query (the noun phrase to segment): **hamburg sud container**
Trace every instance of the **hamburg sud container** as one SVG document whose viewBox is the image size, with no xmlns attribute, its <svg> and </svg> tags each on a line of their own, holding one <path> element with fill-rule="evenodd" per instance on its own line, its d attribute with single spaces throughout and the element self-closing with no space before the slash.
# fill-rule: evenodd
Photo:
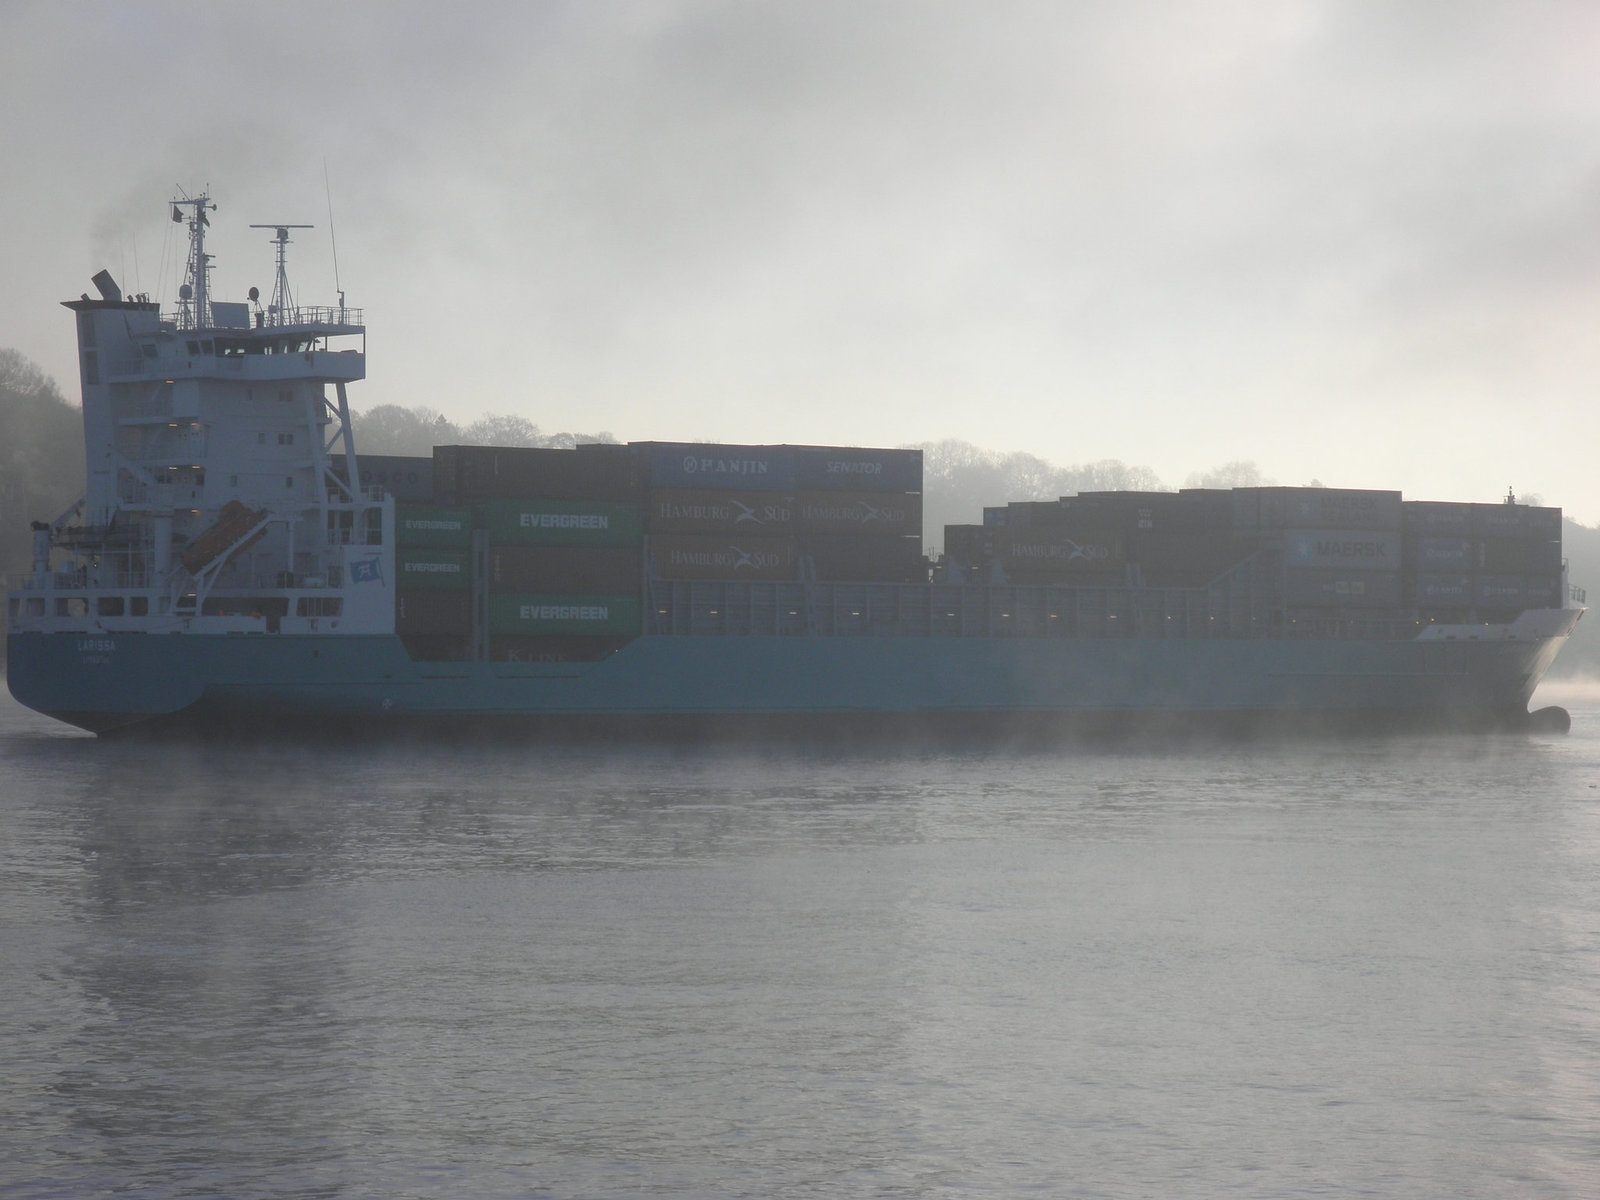
<svg viewBox="0 0 1600 1200">
<path fill-rule="evenodd" d="M 1125 556 L 1122 536 L 1115 532 L 1069 532 L 1047 529 L 1007 529 L 985 530 L 989 536 L 984 540 L 988 559 L 999 564 L 1009 577 L 1016 582 L 1063 583 L 1082 578 L 1100 583 L 1120 581 L 1125 576 Z"/>
<path fill-rule="evenodd" d="M 792 529 L 795 521 L 795 498 L 791 495 L 767 492 L 696 489 L 658 489 L 651 492 L 645 505 L 645 525 L 651 533 L 787 535 Z"/>
<path fill-rule="evenodd" d="M 642 523 L 638 504 L 592 500 L 529 499 L 487 501 L 476 506 L 479 523 L 488 533 L 491 543 L 496 545 L 605 546 L 637 545 L 642 537 Z"/>
<path fill-rule="evenodd" d="M 396 511 L 396 544 L 402 547 L 470 547 L 473 529 L 472 513 L 469 509 L 402 506 Z"/>
<path fill-rule="evenodd" d="M 489 632 L 494 635 L 507 634 L 530 636 L 556 635 L 573 636 L 638 634 L 640 627 L 641 604 L 637 595 L 564 595 L 500 593 L 489 596 Z"/>
<path fill-rule="evenodd" d="M 527 447 L 440 446 L 433 449 L 435 495 L 449 503 L 468 504 L 480 501 L 528 498 L 626 501 L 638 497 L 634 456 L 627 446 L 594 443 L 571 450 Z"/>
<path fill-rule="evenodd" d="M 798 562 L 797 545 L 792 537 L 742 536 L 651 535 L 649 546 L 650 561 L 655 574 L 664 579 L 735 581 L 781 581 L 796 579 Z"/>
<path fill-rule="evenodd" d="M 1401 492 L 1326 488 L 1264 487 L 1233 489 L 1234 527 L 1248 529 L 1321 529 L 1398 531 L 1401 527 Z"/>
<path fill-rule="evenodd" d="M 922 497 L 918 494 L 879 492 L 836 491 L 832 492 L 802 492 L 795 499 L 796 527 L 803 533 L 920 536 L 922 524 Z"/>
</svg>

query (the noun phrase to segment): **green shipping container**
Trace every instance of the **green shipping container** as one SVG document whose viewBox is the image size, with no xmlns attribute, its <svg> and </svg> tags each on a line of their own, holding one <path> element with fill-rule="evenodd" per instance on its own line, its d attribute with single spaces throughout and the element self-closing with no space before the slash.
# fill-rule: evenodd
<svg viewBox="0 0 1600 1200">
<path fill-rule="evenodd" d="M 488 531 L 491 543 L 503 545 L 609 546 L 640 545 L 642 537 L 641 512 L 637 504 L 602 501 L 528 499 L 484 502 L 476 507 L 481 526 Z"/>
<path fill-rule="evenodd" d="M 492 634 L 548 635 L 553 634 L 578 635 L 637 634 L 641 627 L 641 606 L 638 596 L 611 595 L 497 594 L 490 597 L 489 626 Z"/>
<path fill-rule="evenodd" d="M 468 548 L 471 544 L 473 524 L 471 510 L 407 506 L 398 506 L 396 512 L 396 542 L 398 546 L 455 547 Z"/>
<path fill-rule="evenodd" d="M 471 587 L 471 552 L 467 550 L 435 549 L 411 549 L 396 551 L 396 585 L 399 590 L 465 590 Z"/>
</svg>

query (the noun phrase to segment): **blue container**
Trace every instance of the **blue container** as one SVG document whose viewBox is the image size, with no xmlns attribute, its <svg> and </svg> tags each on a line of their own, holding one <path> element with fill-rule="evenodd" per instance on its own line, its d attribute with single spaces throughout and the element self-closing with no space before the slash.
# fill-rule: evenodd
<svg viewBox="0 0 1600 1200">
<path fill-rule="evenodd" d="M 665 488 L 730 489 L 772 491 L 789 490 L 795 488 L 795 456 L 794 447 L 679 443 L 633 443 L 635 450 L 643 456 L 647 465 L 647 476 L 653 486 Z"/>
<path fill-rule="evenodd" d="M 1405 501 L 1402 506 L 1403 528 L 1409 533 L 1428 536 L 1470 536 L 1475 530 L 1475 519 L 1472 504 L 1422 501 Z"/>
<path fill-rule="evenodd" d="M 1474 578 L 1464 573 L 1428 573 L 1417 575 L 1415 585 L 1415 602 L 1423 607 L 1469 607 L 1475 600 Z"/>
<path fill-rule="evenodd" d="M 919 494 L 923 489 L 923 452 L 919 449 L 903 449 L 797 446 L 793 448 L 796 486 L 804 490 L 843 491 L 877 491 Z"/>
<path fill-rule="evenodd" d="M 1470 539 L 1456 538 L 1423 537 L 1415 540 L 1412 556 L 1416 567 L 1423 571 L 1455 572 L 1475 570 L 1480 566 L 1480 544 Z"/>
</svg>

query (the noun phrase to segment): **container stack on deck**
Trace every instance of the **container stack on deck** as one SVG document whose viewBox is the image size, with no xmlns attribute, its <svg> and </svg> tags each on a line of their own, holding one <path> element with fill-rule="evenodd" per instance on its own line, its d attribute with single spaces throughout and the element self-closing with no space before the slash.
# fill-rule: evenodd
<svg viewBox="0 0 1600 1200">
<path fill-rule="evenodd" d="M 1352 616 L 1381 610 L 1451 623 L 1561 604 L 1560 510 L 1515 504 L 1451 504 L 1402 501 L 1400 492 L 1287 486 L 1232 489 L 1188 489 L 1174 493 L 1104 492 L 985 508 L 983 525 L 946 526 L 946 579 L 959 582 L 1096 586 L 1204 587 L 1254 556 L 1267 563 L 1285 613 L 1313 618 L 1347 609 Z"/>
<path fill-rule="evenodd" d="M 643 632 L 646 600 L 653 629 L 672 632 L 725 629 L 728 584 L 876 585 L 926 583 L 930 573 L 921 549 L 922 463 L 920 451 L 774 445 L 637 443 L 559 449 L 437 446 L 433 460 L 363 458 L 362 479 L 396 491 L 397 629 L 417 658 L 534 662 L 588 661 L 604 657 Z M 1403 503 L 1400 492 L 1324 488 L 1256 487 L 1165 492 L 1100 492 L 986 508 L 982 525 L 950 525 L 936 583 L 1081 589 L 1074 614 L 1115 610 L 1123 630 L 1196 626 L 1253 634 L 1283 621 L 1305 633 L 1328 619 L 1470 622 L 1561 604 L 1560 509 L 1503 504 Z M 809 628 L 798 593 L 739 602 L 743 629 Z M 817 601 L 856 615 L 896 594 L 819 592 Z M 1121 620 L 1138 606 L 1151 598 L 1142 624 Z M 1002 624 L 1021 600 L 1001 602 Z"/>
<path fill-rule="evenodd" d="M 536 662 L 591 660 L 605 656 L 640 632 L 645 573 L 665 582 L 926 581 L 927 569 L 921 546 L 921 452 L 848 448 L 666 443 L 638 443 L 557 449 L 440 446 L 431 460 L 362 456 L 363 482 L 388 487 L 400 499 L 396 516 L 397 629 L 419 659 Z"/>
<path fill-rule="evenodd" d="M 927 579 L 921 544 L 921 451 L 797 446 L 752 446 L 637 443 L 644 478 L 648 481 L 645 507 L 652 571 L 663 580 L 779 582 L 807 578 L 823 581 L 917 582 Z"/>
<path fill-rule="evenodd" d="M 1468 612 L 1503 613 L 1524 609 L 1558 606 L 1562 602 L 1561 509 L 1508 504 L 1408 502 L 1402 506 L 1403 568 L 1407 595 L 1420 607 L 1439 610 L 1459 620 Z"/>
<path fill-rule="evenodd" d="M 490 661 L 513 662 L 585 661 L 603 657 L 639 633 L 641 617 L 642 525 L 632 457 L 625 446 L 593 445 L 573 450 L 460 446 L 435 447 L 435 488 L 440 495 L 470 508 L 479 538 L 478 621 L 486 630 L 485 652 Z"/>
<path fill-rule="evenodd" d="M 1282 554 L 1283 603 L 1288 610 L 1397 609 L 1401 602 L 1400 544 L 1401 494 L 1397 491 L 1288 487 L 1234 488 L 1233 497 L 1235 531 L 1259 538 L 1260 544 Z"/>
</svg>

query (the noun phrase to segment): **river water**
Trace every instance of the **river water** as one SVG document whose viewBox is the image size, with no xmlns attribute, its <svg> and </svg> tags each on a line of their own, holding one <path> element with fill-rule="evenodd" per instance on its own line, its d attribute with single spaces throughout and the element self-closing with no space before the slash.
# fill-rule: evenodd
<svg viewBox="0 0 1600 1200">
<path fill-rule="evenodd" d="M 24 711 L 0 700 L 0 1196 L 1196 1196 L 1600 1196 L 1600 703 L 1576 704 L 1569 736 L 1411 737 L 1013 751 L 704 752 L 492 745 L 178 747 L 93 741 Z"/>
</svg>

